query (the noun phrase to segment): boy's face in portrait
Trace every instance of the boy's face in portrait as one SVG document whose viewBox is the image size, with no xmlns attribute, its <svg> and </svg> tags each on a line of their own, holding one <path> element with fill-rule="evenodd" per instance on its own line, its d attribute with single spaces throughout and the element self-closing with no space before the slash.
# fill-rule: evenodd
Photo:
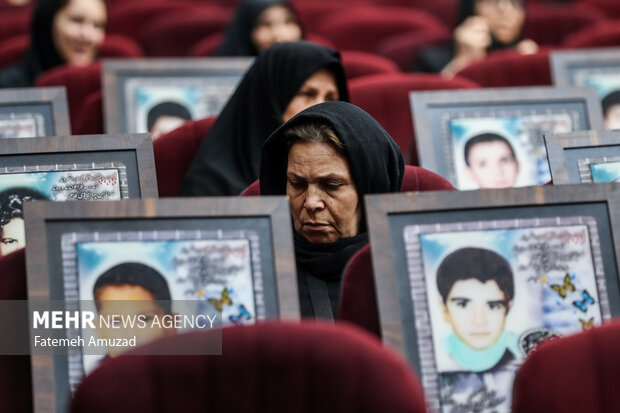
<svg viewBox="0 0 620 413">
<path fill-rule="evenodd" d="M 475 350 L 484 350 L 495 344 L 504 331 L 507 313 L 511 303 L 506 301 L 506 296 L 499 287 L 496 281 L 492 280 L 483 283 L 476 279 L 471 279 L 460 280 L 454 283 L 443 306 L 444 318 L 452 327 L 454 332 L 466 345 Z"/>
<path fill-rule="evenodd" d="M 510 147 L 504 141 L 489 141 L 474 144 L 469 151 L 468 158 L 469 165 L 467 169 L 471 178 L 478 184 L 479 188 L 498 188 L 513 187 L 516 182 L 519 170 L 519 165 L 517 161 L 514 157 Z"/>
<path fill-rule="evenodd" d="M 174 328 L 165 328 L 151 327 L 153 318 L 156 316 L 161 320 L 165 313 L 164 309 L 160 306 L 151 292 L 138 285 L 123 284 L 125 285 L 110 285 L 102 288 L 97 298 L 100 302 L 99 307 L 99 314 L 104 317 L 119 314 L 123 316 L 138 316 L 143 315 L 147 325 L 146 328 L 133 327 L 119 328 L 108 328 L 104 325 L 99 330 L 97 335 L 101 338 L 124 338 L 131 339 L 135 336 L 138 345 L 147 343 L 162 336 L 172 335 L 176 333 Z M 109 347 L 108 352 L 111 357 L 119 354 L 126 350 L 119 347 Z"/>
<path fill-rule="evenodd" d="M 620 104 L 610 106 L 604 116 L 604 124 L 606 129 L 614 130 L 615 129 L 620 129 Z"/>
</svg>

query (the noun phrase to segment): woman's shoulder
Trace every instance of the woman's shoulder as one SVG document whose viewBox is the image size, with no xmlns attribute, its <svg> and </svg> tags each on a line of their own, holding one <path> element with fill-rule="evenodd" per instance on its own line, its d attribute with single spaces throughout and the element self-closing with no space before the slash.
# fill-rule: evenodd
<svg viewBox="0 0 620 413">
<path fill-rule="evenodd" d="M 0 88 L 12 88 L 29 87 L 33 85 L 33 84 L 28 74 L 21 63 L 18 63 L 0 70 Z"/>
</svg>

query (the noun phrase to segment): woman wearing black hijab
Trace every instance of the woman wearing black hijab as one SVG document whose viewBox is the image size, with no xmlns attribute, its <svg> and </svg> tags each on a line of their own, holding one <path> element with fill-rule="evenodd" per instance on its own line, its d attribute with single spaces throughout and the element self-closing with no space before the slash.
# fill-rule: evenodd
<svg viewBox="0 0 620 413">
<path fill-rule="evenodd" d="M 239 5 L 236 15 L 228 29 L 225 38 L 215 54 L 219 56 L 255 56 L 276 43 L 301 40 L 303 34 L 295 12 L 285 0 L 245 0 Z"/>
<path fill-rule="evenodd" d="M 324 46 L 302 41 L 274 45 L 258 57 L 219 116 L 202 143 L 182 185 L 181 196 L 216 196 L 237 195 L 258 178 L 261 160 L 262 146 L 265 139 L 286 120 L 307 107 L 326 100 L 349 100 L 345 74 L 338 52 Z"/>
<path fill-rule="evenodd" d="M 368 242 L 363 206 L 363 198 L 365 194 L 399 192 L 404 174 L 404 160 L 398 146 L 386 131 L 370 115 L 354 105 L 344 102 L 325 102 L 302 111 L 279 128 L 266 140 L 263 150 L 260 180 L 261 195 L 285 195 L 289 198 L 293 225 L 301 310 L 302 315 L 323 318 L 336 318 L 339 302 L 341 276 L 348 259 Z"/>
<path fill-rule="evenodd" d="M 28 87 L 33 85 L 40 74 L 54 67 L 64 64 L 86 65 L 93 62 L 100 46 L 104 42 L 107 11 L 104 0 L 39 0 L 33 14 L 30 31 L 31 43 L 23 59 L 16 64 L 0 72 L 0 87 Z"/>
<path fill-rule="evenodd" d="M 452 76 L 471 62 L 482 59 L 491 51 L 513 48 L 524 54 L 536 52 L 538 47 L 532 40 L 520 40 L 521 33 L 525 19 L 525 13 L 524 0 L 461 0 L 459 26 L 455 29 L 452 44 L 443 46 L 425 48 L 419 53 L 416 65 L 416 70 L 426 72 L 439 72 L 447 76 Z"/>
</svg>

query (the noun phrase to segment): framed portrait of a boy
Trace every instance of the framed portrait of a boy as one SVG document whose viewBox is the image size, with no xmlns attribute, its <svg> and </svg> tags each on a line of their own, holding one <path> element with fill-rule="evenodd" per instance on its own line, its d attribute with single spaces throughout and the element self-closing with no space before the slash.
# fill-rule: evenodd
<svg viewBox="0 0 620 413">
<path fill-rule="evenodd" d="M 570 86 L 589 86 L 595 88 L 601 102 L 605 129 L 620 129 L 620 47 L 595 49 L 554 51 L 550 53 L 550 61 L 554 85 L 565 87 Z"/>
<path fill-rule="evenodd" d="M 381 328 L 384 342 L 401 352 L 420 376 L 428 401 L 436 412 L 471 411 L 510 412 L 513 378 L 527 356 L 540 342 L 582 331 L 605 322 L 620 314 L 620 295 L 617 265 L 620 249 L 618 234 L 620 222 L 620 190 L 616 185 L 608 183 L 597 185 L 567 185 L 459 192 L 442 191 L 407 194 L 366 196 L 366 204 Z"/>
<path fill-rule="evenodd" d="M 103 77 L 105 129 L 107 133 L 151 133 L 154 139 L 176 128 L 186 121 L 202 119 L 219 114 L 252 62 L 251 58 L 231 58 L 214 57 L 210 58 L 140 59 L 124 60 L 108 59 L 104 60 L 102 69 Z"/>
<path fill-rule="evenodd" d="M 562 134 L 551 134 L 544 137 L 551 170 L 553 184 L 583 183 L 620 182 L 620 131 L 607 130 L 578 131 Z"/>
<path fill-rule="evenodd" d="M 64 87 L 44 87 L 40 88 L 0 89 L 0 138 L 22 138 L 67 135 L 71 135 L 66 94 Z"/>
<path fill-rule="evenodd" d="M 445 177 L 459 190 L 532 186 L 547 183 L 551 178 L 543 138 L 544 133 L 559 133 L 598 128 L 602 126 L 602 117 L 595 90 L 587 88 L 525 87 L 521 88 L 495 88 L 480 90 L 462 90 L 427 92 L 410 92 L 410 100 L 415 121 L 416 141 L 421 166 Z"/>
<path fill-rule="evenodd" d="M 25 245 L 23 224 L 24 220 L 23 209 L 26 202 L 39 200 L 62 201 L 91 201 L 114 200 L 157 196 L 157 190 L 152 143 L 148 134 L 135 134 L 131 135 L 116 135 L 55 136 L 51 137 L 0 139 L 0 257 Z"/>
<path fill-rule="evenodd" d="M 59 349 L 53 354 L 36 347 L 36 330 L 31 330 L 35 412 L 65 412 L 68 401 L 66 396 L 74 391 L 82 377 L 104 360 L 131 349 L 139 350 L 141 345 L 158 338 L 199 329 L 251 324 L 273 318 L 299 319 L 296 273 L 288 202 L 285 197 L 263 197 L 255 199 L 214 197 L 195 199 L 148 199 L 111 202 L 73 203 L 67 206 L 49 202 L 29 203 L 26 207 L 27 265 L 29 301 L 48 300 L 99 314 L 117 314 L 112 306 L 119 300 L 130 300 L 130 310 L 120 314 L 144 315 L 145 320 L 183 317 L 173 328 L 149 323 L 133 326 L 122 337 L 133 337 L 134 341 L 124 346 L 92 347 L 88 341 L 74 348 Z M 66 329 L 60 333 L 67 337 L 101 337 L 101 327 L 91 330 L 84 328 Z M 221 354 L 221 342 L 215 348 L 168 354 Z M 190 321 L 203 316 L 216 323 L 197 325 Z M 54 403 L 44 403 L 50 397 Z"/>
</svg>

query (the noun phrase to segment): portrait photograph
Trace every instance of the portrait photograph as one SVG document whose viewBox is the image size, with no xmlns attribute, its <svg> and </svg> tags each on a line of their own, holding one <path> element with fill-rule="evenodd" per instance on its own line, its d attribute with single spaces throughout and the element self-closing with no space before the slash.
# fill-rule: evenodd
<svg viewBox="0 0 620 413">
<path fill-rule="evenodd" d="M 601 100 L 605 128 L 611 130 L 620 129 L 620 66 L 613 69 L 607 69 L 600 73 L 592 73 L 584 74 L 582 83 L 586 86 L 591 86 L 595 88 Z"/>
<path fill-rule="evenodd" d="M 257 235 L 247 231 L 130 231 L 124 232 L 65 233 L 62 237 L 62 255 L 76 259 L 63 259 L 63 281 L 66 300 L 95 301 L 99 314 L 115 311 L 105 301 L 114 300 L 132 301 L 132 312 L 142 314 L 146 317 L 193 313 L 194 315 L 221 313 L 221 325 L 228 326 L 254 323 L 257 318 L 264 318 L 260 275 L 252 272 L 260 258 Z M 82 356 L 82 371 L 71 371 L 71 356 L 69 367 L 71 383 L 77 385 L 83 374 L 93 370 L 104 358 L 116 356 L 123 349 L 111 348 L 106 356 L 85 352 Z M 139 345 L 166 335 L 182 333 L 188 331 L 145 328 L 136 328 L 122 334 L 137 335 Z M 81 333 L 86 336 L 100 334 L 89 330 Z M 140 303 L 139 308 L 134 308 L 134 302 Z"/>
<path fill-rule="evenodd" d="M 617 158 L 613 161 L 607 162 L 599 162 L 589 164 L 592 176 L 592 182 L 596 183 L 603 182 L 620 182 L 620 158 L 615 157 Z"/>
<path fill-rule="evenodd" d="M 191 77 L 183 78 L 159 77 L 137 78 L 128 78 L 124 84 L 125 101 L 131 117 L 128 120 L 128 132 L 140 133 L 145 132 L 151 133 L 154 139 L 178 127 L 186 121 L 201 119 L 219 114 L 235 89 L 240 80 L 240 76 L 232 76 Z"/>
<path fill-rule="evenodd" d="M 465 411 L 474 403 L 481 403 L 488 411 L 509 412 L 514 376 L 531 347 L 532 337 L 541 332 L 554 336 L 564 336 L 588 329 L 609 318 L 607 292 L 600 284 L 604 279 L 595 219 L 587 216 L 517 220 L 498 220 L 430 225 L 411 225 L 404 228 L 404 235 L 412 297 L 426 294 L 426 312 L 416 311 L 416 320 L 420 331 L 429 331 L 428 335 L 418 334 L 418 348 L 432 348 L 434 371 L 422 371 L 422 377 L 436 377 L 442 412 Z"/>
<path fill-rule="evenodd" d="M 25 242 L 23 223 L 23 203 L 30 200 L 73 201 L 117 200 L 129 198 L 128 191 L 125 165 L 118 162 L 64 165 L 61 164 L 12 167 L 0 167 L 0 256 L 4 255 L 24 246 Z"/>
<path fill-rule="evenodd" d="M 456 188 L 460 190 L 515 187 L 539 185 L 547 183 L 551 178 L 544 142 L 542 137 L 544 133 L 559 133 L 573 131 L 573 121 L 569 113 L 558 113 L 556 114 L 535 114 L 522 116 L 453 118 L 448 121 L 451 141 L 453 166 L 456 180 Z"/>
</svg>

